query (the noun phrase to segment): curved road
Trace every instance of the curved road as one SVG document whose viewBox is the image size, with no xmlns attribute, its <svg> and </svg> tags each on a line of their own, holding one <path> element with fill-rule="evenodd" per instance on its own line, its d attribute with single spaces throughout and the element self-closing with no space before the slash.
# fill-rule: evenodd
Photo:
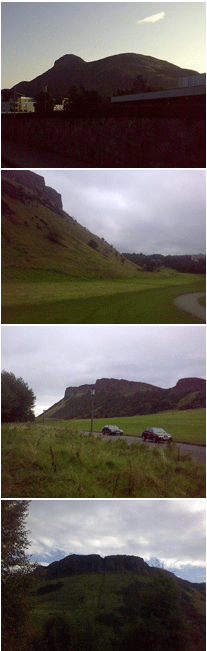
<svg viewBox="0 0 207 651">
<path fill-rule="evenodd" d="M 206 446 L 188 444 L 175 442 L 180 451 L 181 454 L 185 454 L 190 453 L 193 459 L 198 462 L 202 463 L 206 463 Z M 94 432 L 92 433 L 106 440 L 116 441 L 119 438 L 123 439 L 127 441 L 127 443 L 147 444 L 151 448 L 156 445 L 162 449 L 168 443 L 156 444 L 152 442 L 145 441 L 140 437 L 136 436 L 124 435 L 120 437 L 118 436 L 103 435 L 99 432 Z M 90 432 L 84 432 L 88 434 Z"/>
<path fill-rule="evenodd" d="M 204 307 L 198 303 L 198 299 L 201 297 L 206 295 L 206 293 L 204 292 L 196 292 L 194 293 L 181 295 L 176 297 L 174 300 L 175 305 L 185 311 L 186 311 L 203 320 L 206 321 L 206 311 L 205 307 Z"/>
</svg>

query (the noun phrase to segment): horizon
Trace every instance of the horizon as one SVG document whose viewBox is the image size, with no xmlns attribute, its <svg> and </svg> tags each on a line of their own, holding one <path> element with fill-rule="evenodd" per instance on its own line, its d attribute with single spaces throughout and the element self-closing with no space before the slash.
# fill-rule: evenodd
<svg viewBox="0 0 207 651">
<path fill-rule="evenodd" d="M 75 3 L 71 2 L 33 3 L 2 2 L 2 88 L 10 88 L 24 80 L 32 80 L 54 66 L 55 61 L 70 52 L 88 62 L 98 60 L 121 53 L 133 52 L 163 60 L 183 68 L 200 73 L 206 72 L 205 47 L 205 2 L 161 3 L 123 2 L 93 2 Z M 55 26 L 56 39 L 50 39 Z M 22 24 L 24 24 L 24 39 L 22 39 Z"/>
</svg>

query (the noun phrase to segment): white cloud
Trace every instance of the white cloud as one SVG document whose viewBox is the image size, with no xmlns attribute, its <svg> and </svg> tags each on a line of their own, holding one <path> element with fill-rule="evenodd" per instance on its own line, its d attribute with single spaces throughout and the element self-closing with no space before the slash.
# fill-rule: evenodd
<svg viewBox="0 0 207 651">
<path fill-rule="evenodd" d="M 164 18 L 165 16 L 165 12 L 161 11 L 163 12 L 158 13 L 143 19 L 138 21 L 137 22 L 136 24 L 150 23 L 154 23 Z"/>
</svg>

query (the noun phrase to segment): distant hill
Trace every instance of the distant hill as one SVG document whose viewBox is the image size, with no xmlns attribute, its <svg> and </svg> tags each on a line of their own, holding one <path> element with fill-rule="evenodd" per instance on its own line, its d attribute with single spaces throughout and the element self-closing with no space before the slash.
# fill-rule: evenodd
<svg viewBox="0 0 207 651">
<path fill-rule="evenodd" d="M 104 558 L 97 554 L 82 555 L 74 554 L 70 554 L 62 559 L 51 563 L 44 569 L 44 574 L 47 579 L 52 580 L 80 574 L 101 573 L 121 572 L 138 574 L 147 577 L 153 577 L 157 571 L 157 568 L 149 566 L 141 557 L 130 555 L 111 555 L 104 557 Z M 179 578 L 166 570 L 161 570 L 165 573 L 174 577 L 181 585 L 192 586 L 191 582 Z M 193 583 L 204 596 L 206 591 L 206 583 Z"/>
<path fill-rule="evenodd" d="M 59 648 L 65 651 L 67 649 L 93 651 L 104 649 L 108 651 L 138 651 L 136 649 L 162 651 L 205 651 L 205 583 L 190 583 L 163 569 L 151 567 L 140 557 L 125 555 L 115 555 L 102 558 L 97 554 L 81 555 L 72 554 L 61 560 L 51 564 L 46 568 L 37 568 L 36 572 L 37 582 L 35 616 L 35 627 L 39 628 L 35 650 L 58 648 L 51 644 L 54 638 L 63 641 Z M 66 627 L 65 642 L 63 636 Z M 70 639 L 70 648 L 67 644 Z M 49 639 L 49 644 L 44 644 Z M 40 639 L 41 644 L 37 645 Z M 57 638 L 57 633 L 61 632 Z"/>
<path fill-rule="evenodd" d="M 107 418 L 119 416 L 129 416 L 141 414 L 149 414 L 171 409 L 189 409 L 205 407 L 206 395 L 206 380 L 199 378 L 188 378 L 180 379 L 173 388 L 165 389 L 141 382 L 103 378 L 96 381 L 95 385 L 83 385 L 78 387 L 70 387 L 66 388 L 64 398 L 44 412 L 48 418 L 67 419 L 80 418 L 87 419 L 91 417 L 91 388 L 94 386 L 95 390 L 94 409 L 94 417 L 99 418 Z"/>
<path fill-rule="evenodd" d="M 137 266 L 124 258 L 114 247 L 79 224 L 75 218 L 67 214 L 63 209 L 61 195 L 53 189 L 45 186 L 44 178 L 38 174 L 29 171 L 17 170 L 2 170 L 2 181 L 1 185 L 2 193 L 1 219 L 2 235 L 2 270 L 12 268 L 48 270 L 83 278 L 117 278 L 138 277 Z"/>
<path fill-rule="evenodd" d="M 130 88 L 138 75 L 142 76 L 146 79 L 147 83 L 161 87 L 165 89 L 170 89 L 178 86 L 178 78 L 198 73 L 194 70 L 184 69 L 168 62 L 157 59 L 153 57 L 134 53 L 124 53 L 107 57 L 96 61 L 88 62 L 79 57 L 72 54 L 66 54 L 57 60 L 52 68 L 30 81 L 22 81 L 14 85 L 16 92 L 33 97 L 43 89 L 46 85 L 55 99 L 60 100 L 68 96 L 69 87 L 74 83 L 84 86 L 85 90 L 97 90 L 101 95 L 110 96 L 119 88 L 123 89 Z"/>
</svg>

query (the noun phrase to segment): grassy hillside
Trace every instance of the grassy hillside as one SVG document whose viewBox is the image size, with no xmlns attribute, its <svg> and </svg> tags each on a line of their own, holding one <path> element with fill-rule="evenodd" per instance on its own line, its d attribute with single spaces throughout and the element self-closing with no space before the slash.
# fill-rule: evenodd
<svg viewBox="0 0 207 651">
<path fill-rule="evenodd" d="M 122 258 L 121 254 L 109 244 L 92 233 L 87 229 L 79 224 L 75 219 L 56 207 L 52 201 L 48 202 L 47 197 L 44 193 L 44 188 L 29 187 L 10 178 L 2 173 L 2 268 L 4 269 L 3 280 L 19 278 L 18 270 L 24 270 L 24 281 L 27 277 L 26 270 L 37 270 L 50 271 L 69 276 L 80 278 L 131 278 L 137 276 L 137 269 L 134 264 Z M 28 278 L 32 278 L 32 271 L 29 272 Z M 92 246 L 88 244 L 92 241 Z"/>
<path fill-rule="evenodd" d="M 128 443 L 121 438 L 107 440 L 83 433 L 83 423 L 77 427 L 69 421 L 61 422 L 18 424 L 2 425 L 2 497 L 24 498 L 118 498 L 191 497 L 205 497 L 205 464 L 193 461 L 190 454 L 181 454 L 179 448 L 173 443 L 166 446 L 154 446 L 150 448 L 146 443 Z"/>
<path fill-rule="evenodd" d="M 49 581 L 45 578 L 37 578 L 35 597 L 36 604 L 32 616 L 34 650 L 47 649 L 46 642 L 50 628 L 49 648 L 51 649 L 52 639 L 51 631 L 62 631 L 62 647 L 60 637 L 58 649 L 62 651 L 73 651 L 85 649 L 89 651 L 117 651 L 140 648 L 146 651 L 151 647 L 157 651 L 163 648 L 167 651 L 172 649 L 190 651 L 205 651 L 205 586 L 184 581 L 179 585 L 178 579 L 163 572 L 154 575 L 152 569 L 152 577 L 128 572 L 117 572 L 105 574 L 86 574 L 63 578 L 58 581 Z M 154 603 L 156 603 L 156 623 L 153 615 Z M 163 611 L 163 597 L 166 605 Z M 149 646 L 152 642 L 153 637 L 153 647 Z"/>
</svg>

